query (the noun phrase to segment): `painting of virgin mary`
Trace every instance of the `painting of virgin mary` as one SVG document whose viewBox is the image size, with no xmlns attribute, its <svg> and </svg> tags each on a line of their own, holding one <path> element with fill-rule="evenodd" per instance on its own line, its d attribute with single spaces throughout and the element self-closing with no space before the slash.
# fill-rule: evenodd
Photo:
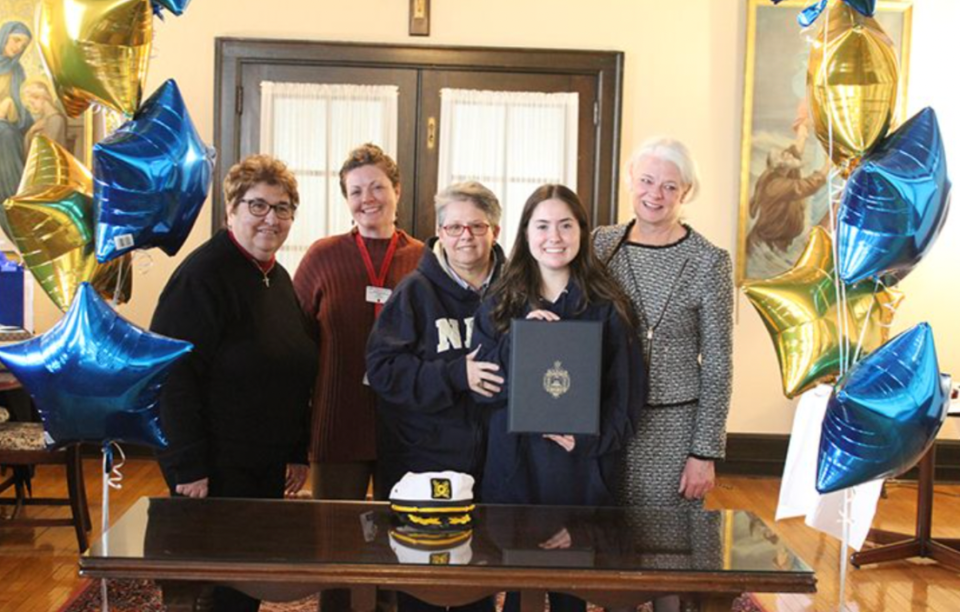
<svg viewBox="0 0 960 612">
<path fill-rule="evenodd" d="M 33 123 L 33 118 L 21 99 L 21 89 L 27 77 L 20 60 L 34 37 L 26 24 L 20 21 L 9 21 L 0 25 L 0 203 L 16 192 L 24 165 L 25 156 L 24 145 L 24 138 Z M 0 213 L 0 223 L 8 234 L 5 217 Z"/>
<path fill-rule="evenodd" d="M 53 85 L 43 66 L 36 32 L 32 24 L 36 22 L 39 0 L 0 0 L 0 231 L 0 251 L 10 252 L 14 250 L 12 242 L 6 239 L 9 234 L 5 215 L 2 206 L 4 200 L 17 192 L 33 138 L 41 133 L 62 145 L 80 160 L 86 162 L 89 151 L 88 134 L 87 115 L 76 119 L 68 118 L 55 94 Z"/>
</svg>

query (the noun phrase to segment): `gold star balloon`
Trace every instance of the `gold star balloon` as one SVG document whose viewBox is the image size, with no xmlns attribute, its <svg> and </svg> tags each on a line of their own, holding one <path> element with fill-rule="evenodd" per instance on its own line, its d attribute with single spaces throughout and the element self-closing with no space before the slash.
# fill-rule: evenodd
<svg viewBox="0 0 960 612">
<path fill-rule="evenodd" d="M 784 394 L 790 398 L 838 375 L 844 350 L 848 364 L 859 348 L 859 356 L 863 356 L 877 348 L 887 340 L 894 315 L 903 297 L 901 293 L 867 281 L 845 286 L 846 300 L 838 299 L 832 240 L 823 228 L 815 227 L 811 232 L 805 249 L 792 269 L 773 278 L 745 283 L 744 290 L 751 303 L 760 315 L 773 341 L 780 366 Z"/>
<path fill-rule="evenodd" d="M 25 264 L 48 295 L 61 310 L 66 311 L 81 283 L 89 281 L 100 294 L 119 303 L 127 301 L 131 293 L 130 256 L 104 264 L 98 264 L 95 257 L 93 183 L 91 173 L 64 148 L 44 135 L 40 134 L 34 138 L 17 194 L 7 199 L 3 204 L 12 233 L 11 239 L 16 243 Z"/>
<path fill-rule="evenodd" d="M 77 117 L 93 102 L 132 116 L 139 105 L 145 81 L 152 39 L 153 16 L 150 0 L 42 0 L 38 23 L 39 31 L 38 39 L 43 59 L 65 109 L 70 116 Z"/>
<path fill-rule="evenodd" d="M 839 0 L 831 0 L 829 19 L 823 22 L 811 48 L 807 76 L 808 102 L 818 139 L 835 164 L 848 174 L 867 150 L 888 132 L 894 117 L 899 79 L 899 69 L 892 43 L 875 19 L 865 16 Z"/>
</svg>

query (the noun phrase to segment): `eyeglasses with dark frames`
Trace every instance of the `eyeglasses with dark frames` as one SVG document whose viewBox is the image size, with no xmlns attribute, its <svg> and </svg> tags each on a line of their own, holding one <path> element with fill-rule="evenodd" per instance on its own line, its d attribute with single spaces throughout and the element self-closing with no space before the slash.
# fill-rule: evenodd
<svg viewBox="0 0 960 612">
<path fill-rule="evenodd" d="M 452 237 L 460 237 L 466 229 L 473 236 L 481 236 L 485 235 L 491 226 L 486 223 L 472 223 L 467 225 L 454 223 L 452 224 L 441 226 L 442 230 Z"/>
<path fill-rule="evenodd" d="M 264 200 L 259 198 L 252 199 L 242 199 L 238 202 L 246 203 L 251 214 L 257 217 L 266 217 L 269 213 L 272 209 L 279 220 L 290 220 L 294 218 L 297 207 L 288 202 L 280 202 L 275 204 L 271 204 Z"/>
</svg>

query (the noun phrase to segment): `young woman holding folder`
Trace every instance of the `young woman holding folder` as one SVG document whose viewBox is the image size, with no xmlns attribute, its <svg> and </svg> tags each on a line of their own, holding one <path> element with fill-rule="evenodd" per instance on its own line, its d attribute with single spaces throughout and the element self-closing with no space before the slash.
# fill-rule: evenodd
<svg viewBox="0 0 960 612">
<path fill-rule="evenodd" d="M 480 498 L 485 503 L 568 505 L 613 505 L 620 451 L 634 434 L 639 409 L 643 406 L 645 387 L 639 341 L 635 334 L 633 310 L 624 294 L 593 253 L 587 215 L 576 193 L 561 185 L 545 185 L 537 189 L 526 202 L 511 256 L 504 272 L 476 316 L 472 346 L 479 348 L 476 360 L 497 364 L 500 368 L 485 370 L 471 386 L 479 401 L 491 404 L 487 453 Z M 603 321 L 602 377 L 599 436 L 509 433 L 506 404 L 511 340 L 508 332 L 512 318 L 534 319 L 546 322 L 565 320 Z M 551 593 L 551 611 L 570 612 L 585 610 L 585 603 L 575 597 Z M 505 611 L 518 610 L 518 598 L 508 593 Z"/>
</svg>

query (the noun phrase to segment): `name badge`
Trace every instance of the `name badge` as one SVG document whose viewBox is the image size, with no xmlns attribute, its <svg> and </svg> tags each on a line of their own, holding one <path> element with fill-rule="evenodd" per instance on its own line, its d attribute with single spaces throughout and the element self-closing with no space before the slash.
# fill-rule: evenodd
<svg viewBox="0 0 960 612">
<path fill-rule="evenodd" d="M 392 293 L 391 289 L 383 287 L 367 286 L 366 289 L 366 300 L 368 303 L 379 304 L 383 304 L 388 300 Z"/>
</svg>

